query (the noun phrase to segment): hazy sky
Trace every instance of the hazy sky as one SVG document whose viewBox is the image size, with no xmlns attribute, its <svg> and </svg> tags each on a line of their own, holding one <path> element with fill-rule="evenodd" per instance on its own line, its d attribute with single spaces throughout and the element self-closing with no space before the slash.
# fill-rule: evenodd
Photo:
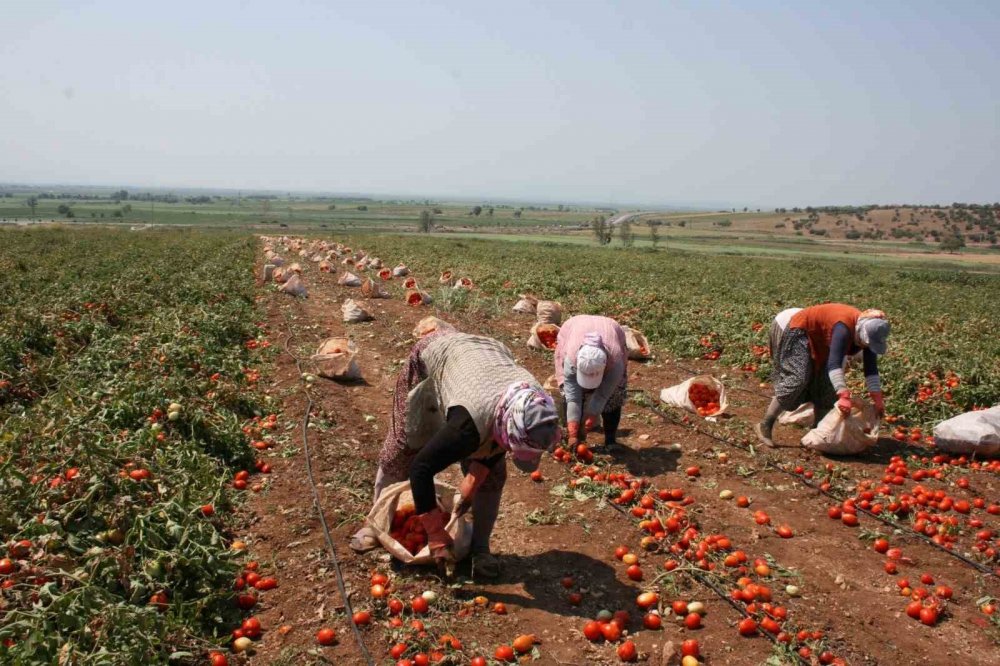
<svg viewBox="0 0 1000 666">
<path fill-rule="evenodd" d="M 960 1 L 745 0 L 741 2 L 597 1 L 368 1 L 175 2 L 8 0 L 2 4 L 3 36 L 0 42 L 0 181 L 314 190 L 616 202 L 703 203 L 761 206 L 835 203 L 1000 201 L 1000 0 Z"/>
</svg>

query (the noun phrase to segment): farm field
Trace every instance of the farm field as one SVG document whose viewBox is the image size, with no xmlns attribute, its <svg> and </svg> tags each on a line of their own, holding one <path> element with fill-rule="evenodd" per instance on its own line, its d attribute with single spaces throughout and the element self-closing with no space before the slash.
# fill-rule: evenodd
<svg viewBox="0 0 1000 666">
<path fill-rule="evenodd" d="M 253 280 L 264 261 L 260 238 L 233 231 L 33 229 L 2 232 L 4 274 L 23 276 L 4 296 L 2 464 L 8 511 L 0 515 L 0 534 L 16 569 L 0 591 L 0 654 L 11 663 L 133 663 L 208 663 L 215 649 L 231 664 L 419 664 L 441 655 L 449 663 L 508 663 L 501 647 L 528 635 L 524 664 L 618 664 L 632 644 L 644 664 L 676 664 L 696 640 L 701 664 L 992 664 L 1000 647 L 1000 613 L 987 614 L 1000 595 L 996 544 L 1000 523 L 1000 467 L 984 462 L 934 457 L 925 442 L 934 421 L 1000 399 L 1000 342 L 987 335 L 1000 276 L 886 265 L 616 249 L 480 239 L 332 232 L 307 238 L 342 242 L 394 264 L 404 262 L 435 301 L 427 307 L 406 306 L 401 279 L 387 281 L 390 299 L 370 300 L 279 243 L 278 252 L 300 263 L 309 298 L 294 298 Z M 390 419 L 392 389 L 420 318 L 434 314 L 464 330 L 498 337 L 540 381 L 551 375 L 551 354 L 525 348 L 533 317 L 510 312 L 519 293 L 558 299 L 569 313 L 600 312 L 644 331 L 652 343 L 653 359 L 629 365 L 631 396 L 623 420 L 623 449 L 583 463 L 570 451 L 543 460 L 541 482 L 512 471 L 494 541 L 505 571 L 496 584 L 444 583 L 426 569 L 395 567 L 381 550 L 358 557 L 346 545 L 368 510 L 378 451 Z M 882 365 L 892 420 L 877 448 L 865 458 L 826 459 L 796 446 L 802 430 L 780 427 L 775 451 L 749 448 L 749 427 L 768 401 L 766 335 L 771 316 L 784 307 L 832 299 L 883 308 L 893 321 L 892 349 Z M 658 404 L 658 391 L 698 373 L 714 374 L 730 389 L 730 417 L 710 422 Z M 355 340 L 364 381 L 345 385 L 312 378 L 308 356 L 331 334 Z M 604 611 L 629 611 L 622 635 L 588 641 L 586 625 Z M 942 602 L 943 612 L 929 624 L 908 617 L 904 586 Z M 376 316 L 372 323 L 344 324 L 339 307 L 346 298 L 356 298 Z M 347 588 L 344 596 L 312 498 L 315 490 Z M 444 269 L 474 281 L 469 291 L 438 285 Z M 249 627 L 250 649 L 233 653 L 229 631 Z M 636 557 L 637 572 L 614 554 L 621 547 Z M 335 634 L 328 647 L 316 640 L 324 628 Z"/>
</svg>

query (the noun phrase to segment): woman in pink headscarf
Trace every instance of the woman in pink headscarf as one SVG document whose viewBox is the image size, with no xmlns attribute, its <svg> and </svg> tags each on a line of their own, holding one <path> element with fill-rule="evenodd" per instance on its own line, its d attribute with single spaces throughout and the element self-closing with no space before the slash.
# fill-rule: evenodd
<svg viewBox="0 0 1000 666">
<path fill-rule="evenodd" d="M 612 448 L 616 443 L 616 436 L 627 391 L 627 347 L 624 328 L 611 318 L 593 315 L 577 315 L 565 321 L 558 334 L 555 355 L 555 372 L 558 384 L 565 400 L 567 425 L 570 447 L 585 441 L 587 431 L 595 428 L 598 416 L 602 416 L 605 445 Z"/>
</svg>

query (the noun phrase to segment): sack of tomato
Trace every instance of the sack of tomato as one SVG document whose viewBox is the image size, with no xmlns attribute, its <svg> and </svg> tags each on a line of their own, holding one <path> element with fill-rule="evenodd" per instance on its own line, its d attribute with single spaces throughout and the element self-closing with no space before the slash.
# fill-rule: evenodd
<svg viewBox="0 0 1000 666">
<path fill-rule="evenodd" d="M 434 561 L 427 546 L 426 534 L 419 519 L 415 514 L 414 503 L 408 480 L 387 487 L 381 494 L 366 519 L 366 525 L 372 529 L 380 543 L 392 556 L 405 564 L 428 564 Z M 453 552 L 457 560 L 465 558 L 470 551 L 472 536 L 472 515 L 468 513 L 460 517 L 453 516 L 445 528 L 454 540 Z M 439 506 L 448 514 L 452 513 L 456 504 L 457 489 L 446 483 L 434 481 Z"/>
<path fill-rule="evenodd" d="M 699 375 L 679 384 L 662 390 L 660 396 L 662 402 L 684 409 L 704 417 L 721 415 L 727 410 L 728 404 L 725 388 L 722 382 L 710 375 Z"/>
<path fill-rule="evenodd" d="M 555 324 L 536 323 L 531 329 L 529 338 L 527 344 L 529 348 L 540 350 L 555 350 L 560 327 Z"/>
</svg>

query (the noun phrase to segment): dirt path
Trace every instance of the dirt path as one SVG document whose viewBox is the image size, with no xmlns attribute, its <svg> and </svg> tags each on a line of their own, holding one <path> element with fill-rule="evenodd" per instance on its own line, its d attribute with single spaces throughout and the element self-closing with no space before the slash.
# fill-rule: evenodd
<svg viewBox="0 0 1000 666">
<path fill-rule="evenodd" d="M 336 274 L 324 274 L 308 263 L 303 276 L 311 294 L 304 301 L 262 289 L 271 341 L 290 351 L 279 356 L 269 390 L 280 405 L 279 444 L 268 455 L 274 471 L 268 487 L 248 501 L 246 542 L 264 570 L 279 577 L 279 588 L 265 593 L 255 612 L 266 630 L 248 664 L 314 663 L 364 664 L 349 626 L 313 504 L 299 427 L 307 403 L 293 355 L 306 358 L 326 336 L 349 335 L 357 342 L 365 382 L 347 386 L 321 380 L 310 388 L 314 403 L 309 441 L 323 505 L 355 610 L 370 607 L 369 576 L 375 570 L 394 572 L 383 551 L 357 557 L 346 545 L 368 510 L 377 457 L 386 426 L 397 369 L 410 350 L 412 329 L 420 318 L 434 313 L 464 331 L 487 334 L 506 342 L 520 361 L 542 381 L 551 373 L 551 354 L 534 352 L 523 346 L 532 320 L 524 315 L 449 314 L 404 305 L 399 280 L 388 283 L 393 299 L 365 301 L 377 319 L 364 325 L 341 322 L 340 303 L 347 297 L 360 298 L 359 290 L 336 286 Z M 759 458 L 663 420 L 644 407 L 629 403 L 621 425 L 627 450 L 614 458 L 615 465 L 662 488 L 681 488 L 695 499 L 703 534 L 724 533 L 753 558 L 767 555 L 797 575 L 803 598 L 781 598 L 799 627 L 825 631 L 837 654 L 853 663 L 896 664 L 994 663 L 997 647 L 983 627 L 974 600 L 998 588 L 929 545 L 893 538 L 917 564 L 903 572 L 915 578 L 927 570 L 956 590 L 950 619 L 930 629 L 904 616 L 905 603 L 879 555 L 853 530 L 825 517 L 830 501 L 782 474 L 764 470 Z M 612 645 L 592 646 L 579 635 L 580 628 L 602 608 L 631 610 L 633 637 L 650 664 L 666 664 L 664 645 L 693 637 L 701 641 L 705 664 L 762 664 L 774 653 L 766 639 L 741 639 L 735 631 L 738 613 L 698 584 L 682 583 L 677 597 L 706 601 L 705 628 L 693 632 L 667 621 L 663 631 L 641 630 L 634 601 L 643 584 L 630 581 L 611 552 L 621 543 L 638 552 L 639 530 L 612 507 L 552 497 L 550 490 L 571 478 L 568 467 L 547 458 L 541 466 L 547 481 L 537 484 L 512 469 L 494 539 L 494 551 L 503 556 L 504 577 L 494 585 L 447 589 L 425 571 L 401 569 L 392 574 L 394 593 L 405 601 L 429 588 L 439 592 L 442 611 L 425 620 L 429 627 L 454 633 L 463 642 L 465 653 L 492 656 L 495 647 L 524 632 L 541 637 L 539 664 L 618 664 Z M 726 430 L 732 436 L 761 413 L 767 400 L 751 376 L 730 372 L 733 408 Z M 630 364 L 630 386 L 655 393 L 690 376 L 680 365 L 661 359 L 645 364 Z M 387 652 L 403 631 L 375 625 L 362 631 L 376 664 L 393 663 Z M 799 433 L 787 427 L 779 432 L 780 456 L 821 471 L 825 460 L 795 446 Z M 855 478 L 880 478 L 890 452 L 865 459 L 837 463 Z M 797 536 L 786 540 L 754 524 L 751 510 L 766 509 L 776 524 L 789 523 Z M 971 492 L 989 498 L 999 496 L 996 475 L 970 472 Z M 509 614 L 500 617 L 467 602 L 479 594 L 507 604 Z M 336 647 L 318 648 L 314 632 L 329 625 L 340 637 Z M 570 574 L 584 599 L 579 606 L 571 605 L 559 580 Z M 754 498 L 749 510 L 718 498 L 723 488 Z M 659 570 L 665 556 L 648 554 L 641 561 L 650 578 Z M 724 375 L 726 370 L 705 362 L 684 361 L 683 367 Z M 703 476 L 693 481 L 678 470 L 700 465 Z M 437 281 L 419 273 L 418 280 L 429 285 Z M 864 522 L 866 530 L 883 526 Z"/>
</svg>

